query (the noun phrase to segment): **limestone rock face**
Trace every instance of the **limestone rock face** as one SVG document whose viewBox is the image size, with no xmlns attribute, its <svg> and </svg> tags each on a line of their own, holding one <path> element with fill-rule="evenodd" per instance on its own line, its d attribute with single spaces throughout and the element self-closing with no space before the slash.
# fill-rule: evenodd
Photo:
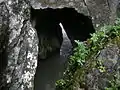
<svg viewBox="0 0 120 90">
<path fill-rule="evenodd" d="M 113 24 L 113 23 L 117 16 L 116 15 L 116 11 L 118 3 L 119 5 L 119 0 L 31 0 L 31 4 L 34 8 L 38 9 L 39 8 L 45 8 L 49 7 L 54 8 L 72 7 L 76 9 L 78 12 L 91 17 L 92 20 L 95 28 L 98 28 L 104 25 L 105 24 Z"/>
<path fill-rule="evenodd" d="M 120 82 L 120 66 L 119 68 L 120 64 L 120 57 L 119 52 L 120 54 L 120 49 L 119 45 L 118 45 L 114 43 L 111 43 L 107 45 L 105 49 L 101 50 L 99 54 L 97 59 L 96 59 L 98 62 L 100 66 L 97 66 L 100 68 L 94 68 L 90 71 L 87 72 L 89 72 L 86 76 L 86 85 L 88 88 L 88 90 L 104 90 L 107 86 L 107 88 L 112 87 L 114 87 L 119 88 Z"/>
<path fill-rule="evenodd" d="M 78 12 L 91 17 L 92 20 L 95 28 L 101 27 L 105 24 L 112 24 L 114 21 L 116 17 L 116 9 L 118 2 L 119 4 L 118 0 L 2 0 L 0 3 L 0 90 L 33 90 L 34 75 L 35 75 L 37 65 L 38 47 L 38 42 L 39 42 L 36 30 L 32 27 L 30 20 L 30 7 L 37 8 L 48 8 L 46 7 L 56 8 L 71 7 L 75 8 Z M 113 67 L 116 66 L 116 62 L 118 62 L 118 55 L 119 49 L 117 52 L 117 48 L 113 48 L 117 46 L 115 44 L 113 47 L 109 47 L 101 52 L 102 58 L 103 58 L 106 59 L 106 57 L 109 57 L 111 61 L 109 62 L 114 61 L 109 65 Z M 117 58 L 115 62 L 114 59 L 114 58 Z M 108 52 L 109 52 L 107 56 L 106 53 Z M 105 58 L 103 57 L 105 54 L 105 57 Z"/>
<path fill-rule="evenodd" d="M 35 70 L 37 66 L 37 62 L 38 46 L 38 40 L 36 31 L 32 28 L 30 21 L 30 19 L 29 4 L 27 0 L 7 0 L 3 2 L 1 2 L 0 7 L 0 69 L 1 67 L 0 74 L 0 90 L 32 90 L 33 86 L 33 82 L 34 78 Z"/>
</svg>

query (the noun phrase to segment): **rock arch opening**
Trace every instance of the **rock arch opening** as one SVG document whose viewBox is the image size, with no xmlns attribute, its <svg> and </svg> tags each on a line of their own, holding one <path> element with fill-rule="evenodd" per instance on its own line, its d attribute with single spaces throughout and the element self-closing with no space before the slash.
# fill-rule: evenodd
<svg viewBox="0 0 120 90">
<path fill-rule="evenodd" d="M 35 9 L 31 8 L 31 22 L 33 26 L 37 31 L 39 40 L 39 59 L 45 59 L 41 61 L 39 61 L 38 66 L 36 71 L 35 80 L 34 86 L 35 86 L 34 90 L 55 90 L 55 81 L 59 79 L 60 79 L 65 68 L 65 62 L 67 61 L 67 57 L 62 56 L 58 53 L 62 52 L 63 54 L 63 55 L 67 56 L 69 55 L 68 52 L 70 48 L 69 48 L 70 46 L 68 42 L 71 42 L 73 46 L 75 45 L 74 40 L 78 40 L 83 41 L 88 40 L 86 39 L 90 37 L 90 33 L 92 33 L 95 31 L 93 27 L 91 19 L 89 17 L 79 13 L 73 8 L 65 8 L 59 9 L 61 8 L 54 9 L 50 8 L 42 9 Z M 63 31 L 63 28 L 66 33 L 69 39 L 69 41 L 67 39 Z M 60 50 L 61 48 L 61 52 Z"/>
<path fill-rule="evenodd" d="M 33 26 L 37 31 L 39 39 L 39 55 L 40 59 L 45 59 L 55 52 L 60 50 L 62 44 L 63 38 L 62 32 L 61 28 L 59 24 L 62 23 L 63 26 L 70 40 L 74 47 L 74 44 L 75 46 L 74 40 L 78 40 L 83 41 L 88 40 L 86 39 L 90 37 L 90 33 L 93 33 L 95 31 L 93 26 L 92 21 L 89 17 L 79 13 L 73 8 L 69 8 L 65 7 L 66 8 L 60 8 L 54 9 L 50 8 L 42 9 L 35 9 L 31 8 L 31 21 Z"/>
</svg>

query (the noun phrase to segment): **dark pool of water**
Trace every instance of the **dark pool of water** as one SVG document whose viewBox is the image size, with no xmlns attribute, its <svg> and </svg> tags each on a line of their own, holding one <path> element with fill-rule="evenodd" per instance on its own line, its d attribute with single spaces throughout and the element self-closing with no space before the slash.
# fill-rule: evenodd
<svg viewBox="0 0 120 90">
<path fill-rule="evenodd" d="M 67 65 L 68 57 L 70 54 L 72 50 L 72 46 L 70 41 L 67 36 L 65 31 L 64 30 L 63 26 L 62 28 L 62 23 L 60 26 L 61 26 L 63 35 L 63 42 L 61 47 L 60 54 L 59 52 L 54 55 L 50 58 L 48 60 L 42 61 L 39 62 L 38 65 L 36 72 L 35 79 L 35 85 L 34 83 L 35 87 L 34 87 L 35 89 L 33 90 L 55 90 L 55 82 L 61 78 L 62 78 L 64 70 L 65 70 Z"/>
</svg>

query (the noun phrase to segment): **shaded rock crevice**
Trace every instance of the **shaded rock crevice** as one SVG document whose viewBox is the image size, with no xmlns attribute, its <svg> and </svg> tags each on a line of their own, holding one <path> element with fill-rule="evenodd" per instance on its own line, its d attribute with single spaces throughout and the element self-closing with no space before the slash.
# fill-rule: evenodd
<svg viewBox="0 0 120 90">
<path fill-rule="evenodd" d="M 8 10 L 6 6 L 5 2 L 1 2 L 3 3 L 0 3 L 0 80 L 1 80 L 0 84 L 0 88 L 1 88 L 6 85 L 5 70 L 6 67 L 8 62 L 7 57 L 7 48 L 8 44 L 7 46 L 8 42 L 8 38 L 9 32 L 8 33 L 9 23 L 9 17 Z"/>
<path fill-rule="evenodd" d="M 91 33 L 95 32 L 94 28 L 92 24 L 92 20 L 89 17 L 79 13 L 73 8 L 69 8 L 65 7 L 65 8 L 58 9 L 60 8 L 54 9 L 50 8 L 42 9 L 35 9 L 31 8 L 31 22 L 33 25 L 33 26 L 37 31 L 39 39 L 39 59 L 46 59 L 50 54 L 52 55 L 54 51 L 60 52 L 60 49 L 63 41 L 62 28 L 59 24 L 61 23 L 62 24 L 64 29 L 68 36 L 68 37 L 73 45 L 74 47 L 75 45 L 75 44 L 74 40 L 78 40 L 83 41 L 88 40 L 86 39 L 90 37 L 90 33 Z"/>
<path fill-rule="evenodd" d="M 34 77 L 36 70 L 38 57 L 38 47 L 42 46 L 43 45 L 38 45 L 40 38 L 45 39 L 47 38 L 49 40 L 45 40 L 43 41 L 48 42 L 50 41 L 50 45 L 52 45 L 52 50 L 54 46 L 55 47 L 59 49 L 61 45 L 60 45 L 62 41 L 62 37 L 61 33 L 57 32 L 57 35 L 56 32 L 53 36 L 55 35 L 55 39 L 54 36 L 51 40 L 51 37 L 50 39 L 51 33 L 49 30 L 50 36 L 49 34 L 42 37 L 41 32 L 40 32 L 38 36 L 38 31 L 32 25 L 30 21 L 30 6 L 35 7 L 40 9 L 43 8 L 48 8 L 59 9 L 59 11 L 61 7 L 61 9 L 60 13 L 64 7 L 73 8 L 79 12 L 79 14 L 83 14 L 83 15 L 79 17 L 84 17 L 85 14 L 86 19 L 85 17 L 82 23 L 80 20 L 80 28 L 82 28 L 86 30 L 89 26 L 88 25 L 90 24 L 90 28 L 93 27 L 91 23 L 92 21 L 94 26 L 94 28 L 98 28 L 104 25 L 105 24 L 112 24 L 114 21 L 116 17 L 116 8 L 118 1 L 119 0 L 102 0 L 104 1 L 98 0 L 87 0 L 83 2 L 83 0 L 76 0 L 70 1 L 62 0 L 52 1 L 46 0 L 49 2 L 44 3 L 44 0 L 40 1 L 32 0 L 6 0 L 0 2 L 0 81 L 1 79 L 0 85 L 0 89 L 7 90 L 7 89 L 12 90 L 32 90 L 34 86 L 33 81 L 34 81 Z M 69 17 L 68 21 L 64 19 L 63 18 L 66 18 L 62 15 L 62 20 L 58 18 L 57 24 L 55 28 L 56 28 L 61 31 L 61 28 L 58 23 L 62 23 L 64 28 L 72 42 L 73 42 L 74 39 L 81 39 L 82 37 L 74 37 L 79 35 L 82 36 L 78 31 L 77 34 L 73 32 L 69 32 L 69 31 L 72 27 L 73 29 L 72 24 L 65 24 L 68 22 L 75 21 L 75 20 Z M 47 47 L 46 43 L 40 48 L 39 52 L 42 52 L 43 47 L 46 46 Z M 80 40 L 83 41 L 85 40 L 89 37 L 85 36 L 87 38 Z M 53 44 L 53 42 L 60 43 L 58 44 Z M 45 17 L 40 17 L 44 20 Z M 69 16 L 68 13 L 65 17 Z M 56 20 L 54 23 L 56 24 Z M 90 16 L 91 18 L 87 17 Z M 43 25 L 47 26 L 46 24 Z M 87 36 L 89 33 L 88 31 Z M 73 30 L 74 29 L 70 30 L 73 31 Z M 38 4 L 36 3 L 39 2 Z M 109 1 L 109 6 L 108 4 Z M 69 25 L 70 27 L 67 26 Z M 78 26 L 73 26 L 76 27 Z"/>
</svg>

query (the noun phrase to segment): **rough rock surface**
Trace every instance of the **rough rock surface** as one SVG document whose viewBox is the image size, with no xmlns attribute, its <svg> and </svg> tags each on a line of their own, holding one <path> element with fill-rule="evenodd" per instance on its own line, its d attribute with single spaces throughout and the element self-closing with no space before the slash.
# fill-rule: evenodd
<svg viewBox="0 0 120 90">
<path fill-rule="evenodd" d="M 45 8 L 49 7 L 54 8 L 72 7 L 76 9 L 78 12 L 91 17 L 92 20 L 95 28 L 98 28 L 104 25 L 105 24 L 113 24 L 113 23 L 117 16 L 116 15 L 116 10 L 118 3 L 119 5 L 119 0 L 31 0 L 31 4 L 34 8 L 38 9 L 39 8 Z"/>
<path fill-rule="evenodd" d="M 38 38 L 36 30 L 32 28 L 32 26 L 30 22 L 30 5 L 35 8 L 43 8 L 50 7 L 55 8 L 72 7 L 76 9 L 79 12 L 85 15 L 87 15 L 91 17 L 95 28 L 99 27 L 105 24 L 112 24 L 114 21 L 116 17 L 116 7 L 118 3 L 119 0 L 70 0 L 43 0 L 39 1 L 31 0 L 32 1 L 26 0 L 7 0 L 0 2 L 0 81 L 0 90 L 33 90 L 33 85 L 34 77 L 37 65 L 38 45 Z M 105 57 L 111 57 L 110 61 L 114 59 L 109 54 L 113 54 L 113 57 L 117 58 L 118 57 L 118 53 L 114 47 L 111 47 L 111 50 L 113 53 L 108 53 L 108 56 L 105 53 Z M 100 54 L 104 54 L 104 53 L 109 51 L 109 49 L 106 49 Z M 118 62 L 116 61 L 112 64 L 114 67 L 115 62 Z M 116 51 L 116 56 L 115 54 Z"/>
<path fill-rule="evenodd" d="M 37 66 L 37 62 L 38 46 L 38 40 L 36 31 L 32 28 L 30 21 L 29 4 L 27 1 L 28 0 L 7 0 L 3 2 L 2 2 L 0 6 L 0 52 L 1 50 L 0 55 L 1 59 L 0 60 L 2 63 L 3 66 L 5 62 L 6 64 L 6 68 L 2 69 L 0 73 L 0 80 L 1 78 L 0 85 L 0 90 L 33 90 L 33 85 L 34 75 L 36 70 L 35 70 Z"/>
<path fill-rule="evenodd" d="M 115 40 L 115 39 L 107 45 L 104 49 L 100 51 L 97 58 L 96 59 L 97 63 L 98 61 L 98 67 L 100 68 L 95 68 L 97 67 L 93 68 L 90 72 L 89 70 L 88 73 L 86 76 L 86 85 L 88 89 L 89 90 L 105 90 L 106 87 L 112 87 L 111 84 L 112 84 L 114 88 L 116 86 L 118 90 L 120 87 L 119 88 L 120 84 L 120 75 L 119 77 L 120 73 L 120 49 L 119 45 L 120 43 L 116 43 L 120 41 L 119 40 Z"/>
</svg>

